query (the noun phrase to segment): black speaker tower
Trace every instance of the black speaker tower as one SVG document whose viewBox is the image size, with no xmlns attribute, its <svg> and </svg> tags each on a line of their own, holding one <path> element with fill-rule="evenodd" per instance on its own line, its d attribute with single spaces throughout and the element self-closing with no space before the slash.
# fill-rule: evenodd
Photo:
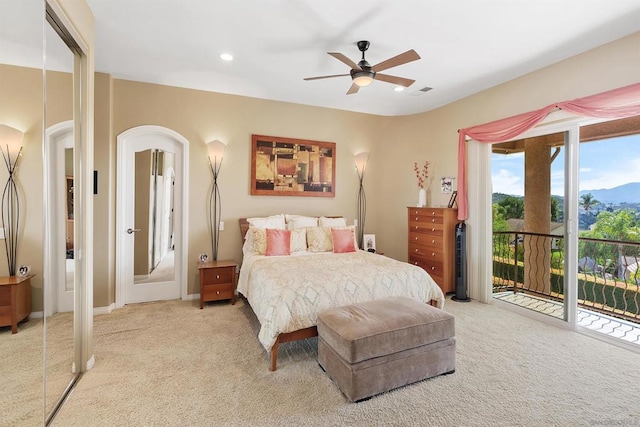
<svg viewBox="0 0 640 427">
<path fill-rule="evenodd" d="M 466 256 L 466 224 L 462 222 L 456 225 L 455 230 L 455 295 L 450 299 L 460 302 L 469 302 L 470 300 L 467 294 L 467 279 Z"/>
</svg>

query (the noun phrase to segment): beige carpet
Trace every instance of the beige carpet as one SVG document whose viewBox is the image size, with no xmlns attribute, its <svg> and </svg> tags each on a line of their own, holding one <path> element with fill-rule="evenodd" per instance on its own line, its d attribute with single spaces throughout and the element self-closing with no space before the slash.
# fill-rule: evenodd
<svg viewBox="0 0 640 427">
<path fill-rule="evenodd" d="M 43 357 L 43 318 L 33 318 L 19 324 L 17 334 L 11 334 L 11 327 L 0 328 L 0 427 L 11 426 L 41 426 L 44 420 L 45 406 L 47 413 L 51 412 L 74 376 L 72 372 L 73 350 L 73 313 L 58 313 L 47 318 L 46 391 L 43 387 L 44 362 Z"/>
<path fill-rule="evenodd" d="M 424 381 L 354 404 L 348 402 L 316 363 L 316 339 L 281 346 L 278 371 L 267 371 L 268 357 L 257 340 L 257 323 L 251 309 L 241 300 L 234 307 L 226 303 L 212 303 L 199 310 L 196 302 L 175 301 L 133 305 L 94 318 L 96 366 L 82 378 L 54 422 L 55 426 L 375 426 L 640 426 L 640 355 L 578 334 L 552 327 L 491 305 L 447 301 L 446 309 L 456 316 L 457 373 Z"/>
</svg>

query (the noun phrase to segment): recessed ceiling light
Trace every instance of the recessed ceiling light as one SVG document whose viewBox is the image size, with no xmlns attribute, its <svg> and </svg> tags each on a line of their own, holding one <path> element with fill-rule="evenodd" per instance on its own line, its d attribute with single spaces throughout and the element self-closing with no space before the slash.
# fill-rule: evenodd
<svg viewBox="0 0 640 427">
<path fill-rule="evenodd" d="M 233 56 L 232 55 L 227 53 L 224 53 L 220 55 L 220 57 L 221 59 L 227 61 L 231 61 L 233 60 Z"/>
<path fill-rule="evenodd" d="M 405 88 L 401 86 L 396 86 L 394 89 L 394 91 L 399 92 L 401 92 L 405 90 Z"/>
</svg>

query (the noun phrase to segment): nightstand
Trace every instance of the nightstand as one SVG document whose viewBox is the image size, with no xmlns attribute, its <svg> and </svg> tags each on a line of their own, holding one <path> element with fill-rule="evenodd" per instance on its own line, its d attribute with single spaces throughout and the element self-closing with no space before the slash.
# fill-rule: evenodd
<svg viewBox="0 0 640 427">
<path fill-rule="evenodd" d="M 231 304 L 235 304 L 236 299 L 235 292 L 237 284 L 236 276 L 237 262 L 232 260 L 225 260 L 223 261 L 210 261 L 198 263 L 199 274 L 200 278 L 200 309 L 203 309 L 203 305 L 205 301 L 213 301 L 231 299 Z"/>
</svg>

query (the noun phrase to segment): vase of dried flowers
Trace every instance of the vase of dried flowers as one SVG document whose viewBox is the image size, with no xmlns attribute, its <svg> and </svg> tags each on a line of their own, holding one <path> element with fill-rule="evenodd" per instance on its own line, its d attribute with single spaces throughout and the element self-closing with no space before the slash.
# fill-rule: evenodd
<svg viewBox="0 0 640 427">
<path fill-rule="evenodd" d="M 425 161 L 424 165 L 421 170 L 418 166 L 417 162 L 414 163 L 414 170 L 416 174 L 417 181 L 419 189 L 417 207 L 425 207 L 427 204 L 427 195 L 425 187 L 428 176 L 428 170 L 429 162 Z"/>
</svg>

